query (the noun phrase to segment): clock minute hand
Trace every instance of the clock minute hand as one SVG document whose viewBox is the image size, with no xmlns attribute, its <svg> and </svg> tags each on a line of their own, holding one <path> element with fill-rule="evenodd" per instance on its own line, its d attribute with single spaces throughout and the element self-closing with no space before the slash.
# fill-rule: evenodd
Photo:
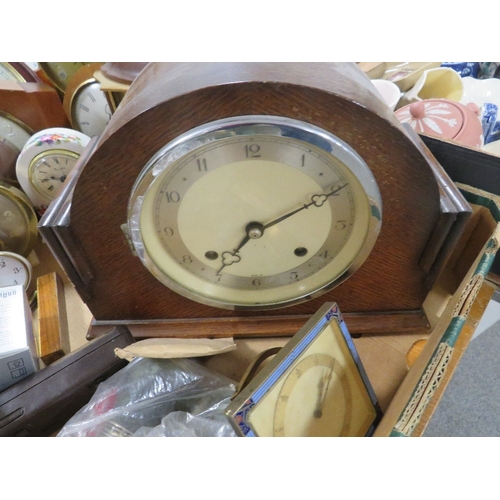
<svg viewBox="0 0 500 500">
<path fill-rule="evenodd" d="M 258 222 L 250 222 L 245 229 L 245 236 L 241 241 L 237 248 L 232 251 L 226 251 L 222 253 L 222 265 L 215 274 L 219 276 L 223 269 L 228 266 L 241 261 L 241 256 L 238 255 L 240 250 L 252 239 L 257 239 L 263 236 L 264 230 L 277 224 L 285 220 L 299 212 L 312 206 L 320 207 L 323 206 L 327 199 L 337 193 L 348 185 L 347 183 L 333 190 L 327 194 L 322 193 L 311 196 L 311 202 L 307 203 L 296 209 L 264 225 Z"/>
<path fill-rule="evenodd" d="M 299 212 L 312 206 L 319 207 L 323 206 L 324 204 L 330 196 L 333 196 L 348 185 L 347 183 L 327 194 L 322 193 L 311 196 L 311 202 L 307 203 L 296 209 L 264 225 L 262 229 L 264 230 L 277 224 L 285 220 Z"/>
</svg>

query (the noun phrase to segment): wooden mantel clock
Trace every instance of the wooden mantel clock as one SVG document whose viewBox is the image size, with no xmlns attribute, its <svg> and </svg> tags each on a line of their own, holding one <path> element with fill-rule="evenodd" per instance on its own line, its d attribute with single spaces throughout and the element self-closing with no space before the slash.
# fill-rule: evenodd
<svg viewBox="0 0 500 500">
<path fill-rule="evenodd" d="M 154 336 L 201 336 L 286 335 L 295 333 L 326 301 L 338 302 L 352 333 L 421 331 L 428 324 L 421 308 L 431 283 L 443 265 L 471 209 L 417 136 L 408 131 L 392 116 L 363 72 L 353 63 L 150 63 L 136 78 L 100 138 L 85 153 L 60 199 L 48 209 L 39 228 L 93 315 L 95 325 L 141 325 Z"/>
</svg>

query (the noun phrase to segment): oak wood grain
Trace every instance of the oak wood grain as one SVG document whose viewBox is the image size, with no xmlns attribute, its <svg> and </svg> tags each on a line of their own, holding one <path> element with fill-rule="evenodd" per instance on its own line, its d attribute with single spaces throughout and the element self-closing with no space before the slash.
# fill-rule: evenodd
<svg viewBox="0 0 500 500">
<path fill-rule="evenodd" d="M 178 321 L 246 318 L 260 318 L 265 322 L 268 318 L 288 316 L 292 320 L 313 314 L 326 301 L 337 302 L 343 312 L 365 315 L 381 312 L 398 316 L 418 313 L 427 294 L 426 273 L 419 263 L 441 215 L 439 186 L 433 166 L 434 158 L 419 142 L 419 138 L 408 133 L 376 95 L 367 78 L 354 64 L 326 63 L 293 63 L 283 64 L 249 63 L 151 63 L 144 69 L 131 86 L 85 165 L 74 190 L 71 208 L 71 235 L 94 278 L 86 287 L 90 298 L 86 301 L 97 322 L 156 320 Z M 161 147 L 180 134 L 204 123 L 233 116 L 258 114 L 284 116 L 314 124 L 332 133 L 353 147 L 367 163 L 376 178 L 383 199 L 383 220 L 381 233 L 370 256 L 355 274 L 335 289 L 318 298 L 282 310 L 260 312 L 224 310 L 199 304 L 178 295 L 157 281 L 132 253 L 120 226 L 127 222 L 127 204 L 134 182 L 146 163 Z"/>
</svg>

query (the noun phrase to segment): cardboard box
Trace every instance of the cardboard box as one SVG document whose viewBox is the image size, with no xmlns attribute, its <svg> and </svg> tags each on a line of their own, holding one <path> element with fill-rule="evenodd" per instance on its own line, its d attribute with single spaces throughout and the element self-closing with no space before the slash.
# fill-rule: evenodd
<svg viewBox="0 0 500 500">
<path fill-rule="evenodd" d="M 375 431 L 374 436 L 418 436 L 422 435 L 450 380 L 494 292 L 494 286 L 486 279 L 500 241 L 500 198 L 469 186 L 458 185 L 473 210 L 463 233 L 438 280 L 434 285 L 424 304 L 425 314 L 429 321 L 429 328 L 413 334 L 393 332 L 382 335 L 364 335 L 353 340 L 384 415 Z M 271 347 L 284 345 L 290 337 L 235 338 L 237 350 L 204 359 L 204 365 L 238 382 L 249 366 L 262 351 Z M 34 272 L 41 274 L 55 270 L 63 277 L 72 351 L 86 343 L 86 337 L 93 317 L 45 245 L 40 245 L 37 249 L 41 263 Z M 426 344 L 414 363 L 409 363 L 408 354 L 417 342 L 424 340 Z"/>
<path fill-rule="evenodd" d="M 460 189 L 472 207 L 473 213 L 442 274 L 431 290 L 424 304 L 424 310 L 431 327 L 416 334 L 389 333 L 385 335 L 366 335 L 353 340 L 383 413 L 383 416 L 373 436 L 416 437 L 422 435 L 474 332 L 494 292 L 494 287 L 485 279 L 493 261 L 500 242 L 500 198 L 478 189 L 458 184 Z M 246 369 L 259 353 L 271 347 L 285 345 L 287 338 L 236 339 L 237 350 L 208 359 L 204 363 L 209 367 L 238 382 Z M 414 345 L 423 339 L 425 346 L 414 362 L 410 365 L 408 355 Z"/>
<path fill-rule="evenodd" d="M 23 285 L 0 287 L 0 391 L 4 390 L 37 371 L 39 367 L 33 333 L 33 324 L 31 311 Z"/>
</svg>

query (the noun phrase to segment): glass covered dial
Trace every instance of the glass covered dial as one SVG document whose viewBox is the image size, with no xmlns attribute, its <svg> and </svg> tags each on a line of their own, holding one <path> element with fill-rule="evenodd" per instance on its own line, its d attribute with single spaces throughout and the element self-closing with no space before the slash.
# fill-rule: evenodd
<svg viewBox="0 0 500 500">
<path fill-rule="evenodd" d="M 39 193 L 48 200 L 53 200 L 59 193 L 67 177 L 75 165 L 80 155 L 71 151 L 53 149 L 55 150 L 47 150 L 41 153 L 32 160 L 29 169 L 29 177 L 32 184 Z"/>
<path fill-rule="evenodd" d="M 339 284 L 352 274 L 368 256 L 376 240 L 381 224 L 381 199 L 374 177 L 362 158 L 344 142 L 326 131 L 300 121 L 270 116 L 247 116 L 216 121 L 190 131 L 164 147 L 146 165 L 134 186 L 129 204 L 128 228 L 137 254 L 152 274 L 175 291 L 198 302 L 223 308 L 242 309 L 261 309 L 282 307 L 312 298 Z"/>
</svg>

